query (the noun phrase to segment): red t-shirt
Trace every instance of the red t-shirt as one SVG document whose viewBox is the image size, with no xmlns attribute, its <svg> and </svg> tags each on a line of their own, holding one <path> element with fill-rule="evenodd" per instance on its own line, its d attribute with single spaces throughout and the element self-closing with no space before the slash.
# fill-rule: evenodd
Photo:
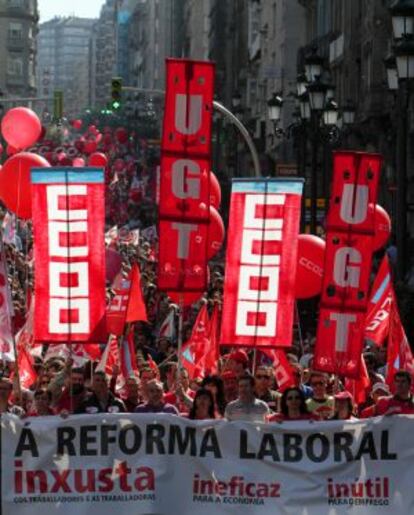
<svg viewBox="0 0 414 515">
<path fill-rule="evenodd" d="M 414 414 L 414 400 L 412 396 L 406 400 L 400 399 L 394 396 L 395 397 L 385 397 L 378 400 L 376 412 L 377 415 L 382 415 L 405 414 Z"/>
</svg>

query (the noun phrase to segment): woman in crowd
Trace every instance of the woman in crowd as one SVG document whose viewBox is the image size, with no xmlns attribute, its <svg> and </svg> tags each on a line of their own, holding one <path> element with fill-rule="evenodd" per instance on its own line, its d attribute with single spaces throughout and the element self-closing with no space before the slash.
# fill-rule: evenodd
<svg viewBox="0 0 414 515">
<path fill-rule="evenodd" d="M 28 417 L 46 416 L 55 415 L 54 410 L 50 407 L 52 400 L 52 395 L 50 391 L 45 389 L 40 389 L 35 391 L 34 396 L 34 402 L 32 406 L 27 415 Z"/>
<path fill-rule="evenodd" d="M 272 415 L 268 419 L 269 422 L 277 422 L 299 420 L 314 420 L 315 418 L 312 414 L 308 412 L 304 394 L 300 388 L 296 387 L 292 387 L 286 389 L 283 393 L 281 399 L 281 411 Z"/>
<path fill-rule="evenodd" d="M 356 419 L 353 415 L 354 408 L 353 403 L 353 398 L 351 393 L 347 391 L 341 391 L 334 395 L 334 414 L 331 420 L 343 420 Z"/>
<path fill-rule="evenodd" d="M 211 375 L 204 378 L 201 384 L 201 388 L 204 388 L 210 391 L 212 395 L 214 400 L 215 414 L 215 418 L 223 418 L 226 405 L 223 380 L 219 376 L 215 375 Z"/>
<path fill-rule="evenodd" d="M 188 418 L 194 420 L 201 420 L 212 419 L 216 418 L 215 414 L 215 410 L 214 399 L 212 393 L 208 389 L 204 388 L 200 388 L 196 393 L 192 406 L 190 410 Z"/>
</svg>

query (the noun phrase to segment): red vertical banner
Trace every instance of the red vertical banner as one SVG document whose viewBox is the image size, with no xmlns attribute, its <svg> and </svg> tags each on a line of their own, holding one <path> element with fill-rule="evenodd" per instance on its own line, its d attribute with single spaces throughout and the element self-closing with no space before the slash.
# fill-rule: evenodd
<svg viewBox="0 0 414 515">
<path fill-rule="evenodd" d="M 335 152 L 334 157 L 333 184 L 327 224 L 325 267 L 314 361 L 314 369 L 340 374 L 356 379 L 359 373 L 365 328 L 365 320 L 369 297 L 369 280 L 374 241 L 375 225 L 375 210 L 370 207 L 376 204 L 380 171 L 382 159 L 379 155 L 354 152 Z"/>
<path fill-rule="evenodd" d="M 287 347 L 291 345 L 294 311 L 294 303 L 298 236 L 303 180 L 289 180 L 267 179 L 251 181 L 233 179 L 228 236 L 229 243 L 227 253 L 221 336 L 221 345 L 236 345 L 254 347 L 262 346 L 271 347 Z"/>
<path fill-rule="evenodd" d="M 159 289 L 170 293 L 201 292 L 206 288 L 210 217 L 210 195 L 211 139 L 214 84 L 214 64 L 210 62 L 172 59 L 167 59 L 165 112 L 163 126 L 161 165 L 160 171 L 158 285 Z"/>
<path fill-rule="evenodd" d="M 32 186 L 33 204 L 36 208 L 33 212 L 34 254 L 35 262 L 35 322 L 34 327 L 35 339 L 39 341 L 60 342 L 105 341 L 105 269 L 104 234 L 104 170 L 91 168 L 79 169 L 32 169 Z"/>
</svg>

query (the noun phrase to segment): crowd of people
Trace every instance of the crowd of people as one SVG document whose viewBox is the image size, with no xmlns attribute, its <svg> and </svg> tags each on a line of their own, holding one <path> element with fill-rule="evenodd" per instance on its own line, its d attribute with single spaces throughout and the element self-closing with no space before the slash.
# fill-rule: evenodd
<svg viewBox="0 0 414 515">
<path fill-rule="evenodd" d="M 119 258 L 119 269 L 114 275 L 127 276 L 133 264 L 138 263 L 141 273 L 141 284 L 149 321 L 134 324 L 131 330 L 137 356 L 138 370 L 125 378 L 116 364 L 110 375 L 96 368 L 98 360 L 91 359 L 79 367 L 69 355 L 60 356 L 50 352 L 50 346 L 44 345 L 32 355 L 36 379 L 29 388 L 22 388 L 13 363 L 3 360 L 0 364 L 0 413 L 11 413 L 23 417 L 104 413 L 168 413 L 193 419 L 220 419 L 278 423 L 291 420 L 315 420 L 349 419 L 401 413 L 414 413 L 414 400 L 411 394 L 411 375 L 402 371 L 396 374 L 391 388 L 385 381 L 384 367 L 387 361 L 382 348 L 366 348 L 364 355 L 371 383 L 365 386 L 365 401 L 356 400 L 341 379 L 311 370 L 315 338 L 311 333 L 301 337 L 296 332 L 293 344 L 287 355 L 295 382 L 287 388 L 279 388 L 271 361 L 259 352 L 250 355 L 241 349 L 223 352 L 214 375 L 190 378 L 187 370 L 180 365 L 177 354 L 177 338 L 160 336 L 160 327 L 174 305 L 173 301 L 156 287 L 156 216 L 157 210 L 155 188 L 157 157 L 146 141 L 131 134 L 122 143 L 116 140 L 114 132 L 109 129 L 102 131 L 109 163 L 106 169 L 106 204 L 107 248 Z M 32 240 L 30 222 L 13 222 L 9 217 L 3 221 L 3 229 L 9 231 L 5 247 L 14 312 L 14 333 L 27 323 L 33 280 Z M 203 302 L 207 302 L 209 309 L 223 301 L 224 255 L 220 252 L 210 265 L 210 284 L 203 298 L 184 310 L 183 341 L 190 337 L 193 324 Z M 88 158 L 78 143 L 79 133 L 68 133 L 64 148 L 77 148 L 78 157 Z M 107 291 L 108 303 L 113 294 L 113 278 L 108 278 Z M 86 130 L 96 137 L 96 128 Z"/>
<path fill-rule="evenodd" d="M 370 369 L 370 384 L 367 388 L 366 402 L 356 405 L 352 395 L 337 378 L 317 371 L 312 371 L 301 366 L 294 354 L 289 356 L 294 372 L 295 384 L 280 391 L 276 383 L 272 367 L 268 365 L 257 365 L 252 375 L 250 357 L 242 350 L 237 350 L 221 357 L 222 369 L 220 374 L 207 376 L 198 380 L 190 380 L 187 370 L 174 361 L 167 362 L 159 368 L 144 363 L 137 374 L 119 382 L 119 369 L 115 367 L 110 377 L 103 371 L 95 370 L 90 366 L 75 369 L 71 360 L 55 357 L 44 365 L 38 364 L 38 380 L 31 390 L 18 389 L 18 381 L 5 376 L 0 379 L 0 413 L 11 413 L 21 417 L 31 417 L 57 415 L 67 417 L 76 414 L 119 413 L 167 413 L 196 420 L 215 419 L 240 420 L 254 422 L 280 422 L 298 420 L 320 421 L 329 420 L 345 420 L 384 415 L 405 414 L 414 414 L 414 400 L 411 390 L 412 378 L 408 372 L 400 371 L 395 374 L 391 391 L 374 364 Z"/>
</svg>

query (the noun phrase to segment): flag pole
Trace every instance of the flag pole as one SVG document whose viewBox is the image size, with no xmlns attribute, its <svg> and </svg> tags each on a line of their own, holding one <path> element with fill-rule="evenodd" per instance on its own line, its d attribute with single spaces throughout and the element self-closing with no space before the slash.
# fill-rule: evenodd
<svg viewBox="0 0 414 515">
<path fill-rule="evenodd" d="M 181 352 L 182 354 L 183 334 L 183 311 L 184 303 L 183 294 L 181 291 L 179 295 L 178 318 L 178 344 L 177 348 L 178 360 L 178 367 L 177 372 L 179 377 L 181 376 L 181 372 L 183 368 L 182 357 Z"/>
<path fill-rule="evenodd" d="M 304 352 L 303 337 L 302 332 L 300 319 L 299 315 L 299 311 L 297 301 L 295 301 L 295 307 L 296 317 L 298 328 L 298 329 L 299 340 L 302 356 Z"/>
</svg>

